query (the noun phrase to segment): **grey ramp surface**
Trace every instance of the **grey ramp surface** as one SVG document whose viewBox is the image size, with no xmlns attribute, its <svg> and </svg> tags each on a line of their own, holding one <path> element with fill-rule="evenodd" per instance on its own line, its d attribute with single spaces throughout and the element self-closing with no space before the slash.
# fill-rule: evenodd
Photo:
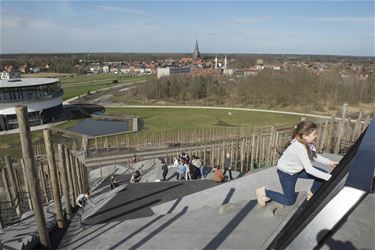
<svg viewBox="0 0 375 250">
<path fill-rule="evenodd" d="M 79 248 L 84 249 L 257 249 L 261 248 L 278 225 L 283 222 L 293 208 L 288 208 L 281 214 L 274 216 L 269 214 L 267 210 L 257 208 L 255 199 L 245 202 L 240 202 L 232 205 L 229 209 L 222 213 L 219 207 L 202 209 L 194 211 L 189 211 L 187 207 L 180 211 L 164 215 L 157 215 L 137 219 L 99 224 L 86 228 L 80 226 L 76 226 L 74 232 L 69 234 L 60 245 L 59 249 L 75 249 Z"/>
<path fill-rule="evenodd" d="M 160 201 L 160 205 L 153 206 L 153 210 L 156 214 L 152 213 L 150 207 L 154 205 L 151 199 L 159 199 L 152 193 L 158 191 L 154 188 L 142 195 L 145 190 L 138 188 L 134 190 L 134 197 L 130 200 L 115 199 L 117 203 L 112 203 L 111 207 L 106 207 L 107 211 L 102 212 L 93 224 L 83 223 L 72 223 L 73 225 L 60 245 L 59 249 L 190 249 L 255 249 L 264 248 L 269 239 L 278 233 L 306 197 L 305 191 L 310 187 L 312 181 L 302 180 L 297 181 L 296 192 L 301 191 L 295 206 L 283 207 L 271 202 L 266 209 L 256 208 L 255 188 L 263 185 L 276 190 L 281 190 L 275 168 L 269 168 L 260 170 L 232 181 L 219 185 L 214 184 L 209 188 L 192 194 L 180 193 L 178 197 L 169 196 L 170 202 Z M 207 181 L 164 182 L 156 183 L 138 183 L 127 186 L 141 187 L 141 185 L 165 185 L 164 188 L 170 188 L 166 184 L 172 185 L 185 184 L 206 183 Z M 159 192 L 165 196 L 168 191 Z M 126 194 L 126 190 L 118 194 Z M 179 190 L 173 187 L 169 190 Z M 143 201 L 147 206 L 142 207 Z M 141 192 L 137 197 L 136 192 Z"/>
<path fill-rule="evenodd" d="M 248 201 L 256 198 L 255 189 L 259 187 L 264 186 L 273 190 L 281 192 L 281 188 L 276 171 L 276 167 L 271 167 L 273 168 L 262 169 L 246 175 L 237 179 L 223 183 L 223 184 L 210 189 L 203 190 L 199 192 L 186 196 L 176 206 L 174 201 L 167 202 L 162 204 L 153 206 L 152 209 L 155 214 L 165 214 L 175 205 L 174 211 L 181 211 L 185 206 L 189 206 L 189 210 L 193 210 L 208 207 L 215 207 L 221 204 L 226 199 L 228 194 L 230 194 L 230 201 L 234 203 L 242 201 Z M 298 179 L 296 187 L 296 192 L 300 192 L 304 195 L 312 184 L 312 180 Z"/>
<path fill-rule="evenodd" d="M 185 181 L 187 182 L 180 181 L 181 182 L 133 183 L 129 184 L 121 190 L 108 202 L 83 221 L 85 225 L 91 225 L 131 219 L 148 216 L 152 216 L 154 214 L 150 206 L 155 205 L 176 199 L 181 199 L 182 197 L 201 190 L 209 188 L 217 184 L 212 181 Z"/>
<path fill-rule="evenodd" d="M 134 210 L 132 216 L 123 214 L 114 218 L 98 217 L 94 224 L 74 222 L 58 248 L 63 249 L 174 249 L 260 249 L 265 243 L 283 224 L 294 210 L 305 198 L 304 194 L 300 195 L 296 206 L 280 208 L 274 212 L 271 208 L 279 207 L 271 205 L 265 209 L 256 208 L 256 199 L 234 201 L 231 186 L 226 184 L 234 183 L 235 181 L 219 185 L 215 184 L 209 189 L 212 196 L 220 190 L 223 194 L 222 199 L 217 199 L 215 203 L 210 204 L 202 197 L 198 201 L 206 205 L 200 208 L 191 209 L 188 203 L 181 209 L 176 209 L 189 195 L 185 194 L 174 200 L 167 213 L 159 215 L 153 215 L 151 210 L 147 211 L 143 208 Z M 134 187 L 133 193 L 146 191 L 139 187 L 145 186 L 157 193 L 156 186 L 167 188 L 177 185 L 185 189 L 190 185 L 201 183 L 208 183 L 211 181 L 188 181 L 184 182 L 146 183 L 129 184 Z M 115 200 L 139 206 L 139 202 L 143 200 L 135 197 L 130 201 Z M 124 204 L 114 209 L 127 213 L 124 209 L 128 204 Z M 146 201 L 156 195 L 148 192 L 149 196 L 145 195 Z M 107 216 L 113 217 L 112 210 L 108 210 Z M 160 192 L 165 196 L 167 191 Z M 275 175 L 271 175 L 275 181 Z M 191 202 L 194 206 L 197 203 Z M 126 191 L 122 191 L 125 196 Z"/>
</svg>

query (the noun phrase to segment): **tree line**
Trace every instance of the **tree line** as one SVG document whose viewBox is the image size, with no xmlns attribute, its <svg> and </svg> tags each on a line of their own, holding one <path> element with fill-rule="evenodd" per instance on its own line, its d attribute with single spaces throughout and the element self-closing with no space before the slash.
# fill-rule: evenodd
<svg viewBox="0 0 375 250">
<path fill-rule="evenodd" d="M 240 78 L 234 77 L 192 76 L 175 76 L 161 79 L 151 78 L 146 82 L 130 92 L 129 96 L 136 96 L 138 100 L 147 101 L 161 100 L 173 102 L 181 104 L 196 104 L 229 105 L 243 106 L 247 105 L 272 107 L 295 106 L 302 106 L 309 110 L 321 111 L 326 107 L 333 108 L 340 106 L 344 103 L 355 106 L 362 104 L 373 104 L 375 101 L 375 81 L 374 77 L 364 80 L 360 80 L 355 77 L 342 78 L 337 71 L 333 70 L 327 71 L 318 75 L 301 68 L 294 68 L 287 71 L 276 71 L 269 69 L 262 70 L 256 75 Z"/>
</svg>

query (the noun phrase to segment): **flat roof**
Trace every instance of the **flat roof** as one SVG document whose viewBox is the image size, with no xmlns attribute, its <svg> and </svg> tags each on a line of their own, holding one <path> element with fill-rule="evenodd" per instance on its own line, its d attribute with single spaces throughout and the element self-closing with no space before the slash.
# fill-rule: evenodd
<svg viewBox="0 0 375 250">
<path fill-rule="evenodd" d="M 8 79 L 0 80 L 0 88 L 6 88 L 19 87 L 36 86 L 48 84 L 56 82 L 59 82 L 59 79 L 55 78 L 15 78 L 11 79 Z"/>
</svg>

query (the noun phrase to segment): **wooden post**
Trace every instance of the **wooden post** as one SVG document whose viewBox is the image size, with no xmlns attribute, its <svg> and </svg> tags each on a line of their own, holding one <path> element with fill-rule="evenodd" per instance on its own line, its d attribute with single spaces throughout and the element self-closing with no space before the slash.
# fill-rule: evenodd
<svg viewBox="0 0 375 250">
<path fill-rule="evenodd" d="M 262 139 L 262 160 L 263 164 L 266 164 L 266 139 L 265 135 Z"/>
<path fill-rule="evenodd" d="M 252 138 L 251 153 L 251 158 L 250 156 L 251 160 L 250 169 L 251 171 L 254 170 L 255 156 L 255 150 L 256 152 L 255 145 L 255 133 L 253 133 Z"/>
<path fill-rule="evenodd" d="M 344 131 L 344 125 L 346 117 L 346 113 L 348 105 L 348 104 L 344 103 L 343 106 L 342 114 L 338 131 L 336 143 L 334 151 L 335 154 L 339 154 L 340 150 L 341 142 Z"/>
<path fill-rule="evenodd" d="M 51 249 L 51 247 L 44 214 L 43 207 L 41 203 L 40 194 L 40 189 L 38 184 L 38 180 L 35 161 L 33 153 L 31 135 L 28 120 L 28 116 L 27 107 L 23 106 L 16 106 L 16 111 L 19 128 L 23 159 L 24 159 L 25 166 L 28 183 L 30 184 L 29 188 L 34 210 L 34 215 L 38 229 L 40 241 L 41 245 L 45 248 Z"/>
<path fill-rule="evenodd" d="M 353 133 L 351 141 L 353 142 L 359 137 L 361 130 L 361 126 L 363 113 L 362 110 L 361 110 L 359 114 L 358 118 L 355 124 Z"/>
<path fill-rule="evenodd" d="M 103 178 L 102 165 L 101 160 L 99 163 L 100 169 L 100 174 L 102 180 Z"/>
<path fill-rule="evenodd" d="M 65 206 L 65 210 L 67 218 L 67 220 L 71 220 L 72 216 L 72 212 L 70 203 L 69 198 L 69 189 L 67 173 L 66 168 L 65 152 L 65 148 L 63 144 L 58 144 L 59 157 L 60 161 L 60 172 L 61 176 L 60 178 L 61 180 L 63 193 Z"/>
<path fill-rule="evenodd" d="M 21 203 L 25 202 L 24 201 L 24 193 L 22 185 L 20 178 L 20 176 L 17 169 L 15 168 L 14 167 L 14 172 L 16 179 L 18 193 Z"/>
<path fill-rule="evenodd" d="M 223 157 L 220 157 L 220 165 L 223 165 L 224 167 L 224 163 L 226 156 L 226 148 L 225 141 L 223 141 L 222 146 L 222 151 L 221 156 Z"/>
<path fill-rule="evenodd" d="M 240 167 L 242 173 L 244 170 L 245 154 L 245 139 L 242 139 L 241 145 L 240 148 Z"/>
<path fill-rule="evenodd" d="M 15 175 L 13 170 L 13 166 L 11 160 L 10 155 L 6 155 L 5 158 L 6 165 L 7 169 L 7 173 L 9 174 L 9 178 L 10 182 L 11 190 L 13 204 L 16 206 L 16 212 L 19 217 L 21 217 L 22 213 L 20 205 L 20 199 L 18 195 L 17 184 Z"/>
<path fill-rule="evenodd" d="M 60 229 L 64 228 L 64 219 L 62 211 L 61 197 L 60 195 L 58 179 L 57 174 L 58 176 L 58 170 L 57 170 L 55 158 L 51 135 L 51 130 L 47 129 L 44 129 L 43 131 L 45 143 L 46 151 L 47 158 L 50 172 L 50 178 L 52 189 L 55 206 L 56 218 L 58 226 Z"/>
<path fill-rule="evenodd" d="M 33 207 L 30 195 L 27 179 L 26 175 L 26 171 L 24 161 L 21 157 L 20 161 L 22 169 L 23 176 L 25 187 L 25 191 L 27 194 L 27 198 L 30 211 L 33 210 Z"/>
<path fill-rule="evenodd" d="M 275 130 L 274 126 L 272 126 L 271 129 L 269 139 L 268 149 L 267 147 L 265 151 L 266 159 L 265 161 L 267 165 L 271 165 L 271 155 L 273 143 L 273 141 Z"/>
<path fill-rule="evenodd" d="M 280 143 L 279 144 L 280 138 L 280 134 L 278 130 L 276 133 L 276 134 L 273 147 L 272 165 L 273 166 L 275 166 L 277 162 L 277 149 Z"/>
<path fill-rule="evenodd" d="M 13 205 L 13 203 L 11 191 L 8 178 L 7 169 L 5 168 L 1 168 L 1 170 L 3 181 L 4 188 L 7 196 L 7 198 L 11 203 L 12 207 Z"/>
<path fill-rule="evenodd" d="M 46 200 L 46 203 L 49 203 L 49 196 L 46 183 L 45 176 L 44 167 L 42 162 L 40 162 L 40 167 L 39 174 L 42 186 L 42 188 L 44 192 Z"/>
<path fill-rule="evenodd" d="M 71 204 L 70 202 L 71 207 L 74 207 L 75 197 L 76 197 L 75 194 L 73 182 L 72 176 L 71 165 L 69 154 L 69 151 L 67 147 L 64 147 L 64 151 L 66 167 L 67 177 L 68 179 L 69 193 L 71 200 Z"/>
<path fill-rule="evenodd" d="M 84 190 L 85 193 L 89 191 L 89 184 L 88 179 L 87 170 L 83 163 L 80 162 L 80 165 L 82 182 Z"/>
<path fill-rule="evenodd" d="M 261 146 L 260 148 L 261 142 L 260 144 L 261 140 L 261 134 L 259 134 L 257 135 L 256 146 L 255 157 L 257 165 L 258 167 L 261 160 L 260 159 L 260 150 Z"/>
<path fill-rule="evenodd" d="M 71 166 L 72 180 L 73 184 L 74 196 L 73 200 L 75 200 L 78 196 L 80 193 L 77 174 L 75 163 L 75 161 L 73 155 L 71 151 L 69 151 L 69 155 Z M 74 201 L 74 206 L 75 208 L 77 204 Z"/>
<path fill-rule="evenodd" d="M 335 115 L 332 115 L 331 118 L 330 125 L 329 123 L 328 138 L 328 146 L 329 152 L 333 152 L 333 141 L 334 135 L 335 119 L 336 121 Z"/>
<path fill-rule="evenodd" d="M 4 225 L 2 220 L 1 209 L 0 210 L 0 229 L 4 229 Z M 0 249 L 4 249 L 3 248 L 1 244 L 3 243 L 0 242 Z"/>
<path fill-rule="evenodd" d="M 322 137 L 319 147 L 319 152 L 323 151 L 326 147 L 325 146 L 327 140 L 328 128 L 328 120 L 326 120 L 325 123 Z"/>
<path fill-rule="evenodd" d="M 80 190 L 79 193 L 85 193 L 83 184 L 82 173 L 79 160 L 75 156 L 74 161 L 75 159 L 75 165 L 77 173 L 77 179 L 79 190 Z"/>
<path fill-rule="evenodd" d="M 207 150 L 207 146 L 205 143 L 204 147 L 203 158 L 203 163 L 205 167 L 207 164 L 206 154 Z"/>
</svg>

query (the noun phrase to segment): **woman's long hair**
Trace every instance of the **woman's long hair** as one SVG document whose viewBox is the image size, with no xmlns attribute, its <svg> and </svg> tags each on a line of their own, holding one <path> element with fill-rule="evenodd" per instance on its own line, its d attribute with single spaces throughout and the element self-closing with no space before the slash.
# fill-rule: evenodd
<svg viewBox="0 0 375 250">
<path fill-rule="evenodd" d="M 305 145 L 308 155 L 311 160 L 313 159 L 313 154 L 311 150 L 309 145 L 307 144 L 303 138 L 303 135 L 308 135 L 317 129 L 317 125 L 315 123 L 307 121 L 301 121 L 301 122 L 297 124 L 294 128 L 291 140 L 287 143 L 285 149 L 290 145 L 292 140 L 295 139 L 301 143 Z"/>
</svg>

